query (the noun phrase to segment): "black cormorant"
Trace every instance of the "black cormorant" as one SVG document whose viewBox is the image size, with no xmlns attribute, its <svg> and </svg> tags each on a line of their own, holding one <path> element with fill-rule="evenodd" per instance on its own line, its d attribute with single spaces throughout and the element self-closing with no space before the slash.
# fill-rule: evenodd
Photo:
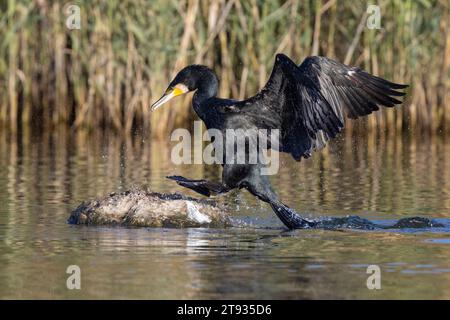
<svg viewBox="0 0 450 320">
<path fill-rule="evenodd" d="M 370 114 L 374 111 L 379 110 L 379 106 L 391 107 L 402 102 L 393 97 L 405 95 L 397 89 L 405 89 L 407 85 L 396 84 L 370 74 L 357 67 L 351 67 L 327 58 L 316 56 L 308 57 L 298 66 L 284 54 L 277 54 L 272 72 L 268 81 L 262 90 L 251 98 L 241 101 L 216 98 L 220 82 L 215 73 L 206 66 L 198 65 L 191 65 L 181 70 L 172 81 L 164 95 L 151 107 L 154 110 L 174 97 L 194 90 L 193 108 L 208 129 L 217 129 L 225 133 L 225 129 L 280 129 L 280 137 L 277 149 L 282 152 L 290 153 L 296 161 L 310 157 L 312 152 L 323 148 L 327 141 L 335 137 L 344 127 L 344 114 L 353 119 Z M 222 183 L 211 182 L 204 180 L 192 180 L 177 176 L 167 177 L 182 185 L 206 196 L 226 192 L 236 188 L 245 188 L 255 196 L 271 205 L 274 211 L 284 224 L 290 229 L 314 227 L 318 222 L 303 218 L 280 201 L 272 189 L 267 176 L 261 174 L 262 163 L 250 164 L 223 163 Z"/>
</svg>

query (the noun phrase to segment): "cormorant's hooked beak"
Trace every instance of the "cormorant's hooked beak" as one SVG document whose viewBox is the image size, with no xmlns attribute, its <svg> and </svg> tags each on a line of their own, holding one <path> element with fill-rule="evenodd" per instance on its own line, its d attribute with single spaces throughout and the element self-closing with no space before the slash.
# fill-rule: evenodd
<svg viewBox="0 0 450 320">
<path fill-rule="evenodd" d="M 189 91 L 187 87 L 188 86 L 186 86 L 182 84 L 177 84 L 177 85 L 173 87 L 169 87 L 161 98 L 154 103 L 151 107 L 151 111 L 155 110 L 173 98 L 188 92 Z"/>
</svg>

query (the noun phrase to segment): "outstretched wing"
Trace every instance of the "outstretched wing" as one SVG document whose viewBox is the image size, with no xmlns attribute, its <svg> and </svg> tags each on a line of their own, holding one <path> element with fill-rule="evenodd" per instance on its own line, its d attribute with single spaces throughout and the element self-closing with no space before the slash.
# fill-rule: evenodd
<svg viewBox="0 0 450 320">
<path fill-rule="evenodd" d="M 401 103 L 395 96 L 402 96 L 406 93 L 396 91 L 407 87 L 407 85 L 396 84 L 370 74 L 358 68 L 345 65 L 324 57 L 307 57 L 299 67 L 285 55 L 278 54 L 272 73 L 265 87 L 255 96 L 241 102 L 241 112 L 252 113 L 259 126 L 281 129 L 281 133 L 279 151 L 291 153 L 296 160 L 310 157 L 312 152 L 322 148 L 328 140 L 334 138 L 344 127 L 345 114 L 353 119 L 370 114 L 374 111 L 379 110 L 379 106 L 392 107 Z"/>
</svg>

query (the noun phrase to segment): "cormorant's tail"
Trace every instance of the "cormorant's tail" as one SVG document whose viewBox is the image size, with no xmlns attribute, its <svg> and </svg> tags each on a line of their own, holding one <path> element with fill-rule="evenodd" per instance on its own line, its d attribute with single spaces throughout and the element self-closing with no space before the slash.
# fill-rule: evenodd
<svg viewBox="0 0 450 320">
<path fill-rule="evenodd" d="M 285 205 L 279 202 L 270 202 L 271 207 L 280 220 L 282 221 L 284 225 L 290 229 L 302 229 L 311 228 L 315 226 L 316 222 L 308 220 L 302 217 L 296 212 L 292 209 Z"/>
</svg>

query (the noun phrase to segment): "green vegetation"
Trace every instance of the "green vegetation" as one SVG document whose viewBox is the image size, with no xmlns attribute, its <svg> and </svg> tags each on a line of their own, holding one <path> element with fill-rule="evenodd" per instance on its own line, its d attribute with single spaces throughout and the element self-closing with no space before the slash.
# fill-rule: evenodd
<svg viewBox="0 0 450 320">
<path fill-rule="evenodd" d="M 149 106 L 164 90 L 168 82 L 177 70 L 190 63 L 201 63 L 211 66 L 221 78 L 221 96 L 243 98 L 255 93 L 265 82 L 271 69 L 275 53 L 283 52 L 299 62 L 308 55 L 321 54 L 362 68 L 396 82 L 411 84 L 406 106 L 394 112 L 382 112 L 365 120 L 368 128 L 394 131 L 419 130 L 427 132 L 450 131 L 449 79 L 450 59 L 449 2 L 445 0 L 405 0 L 377 1 L 381 8 L 381 29 L 368 29 L 365 25 L 367 5 L 375 1 L 295 0 L 282 1 L 234 0 L 201 1 L 197 0 L 174 1 L 152 0 L 73 1 L 81 7 L 81 30 L 69 30 L 65 24 L 67 18 L 65 2 L 42 0 L 5 0 L 0 3 L 0 128 L 16 131 L 34 125 L 40 128 L 51 129 L 62 124 L 77 129 L 112 128 L 120 132 L 130 133 L 137 129 L 151 131 L 156 136 L 164 135 L 175 126 L 186 125 L 193 112 L 185 99 L 154 114 L 150 113 Z"/>
</svg>

